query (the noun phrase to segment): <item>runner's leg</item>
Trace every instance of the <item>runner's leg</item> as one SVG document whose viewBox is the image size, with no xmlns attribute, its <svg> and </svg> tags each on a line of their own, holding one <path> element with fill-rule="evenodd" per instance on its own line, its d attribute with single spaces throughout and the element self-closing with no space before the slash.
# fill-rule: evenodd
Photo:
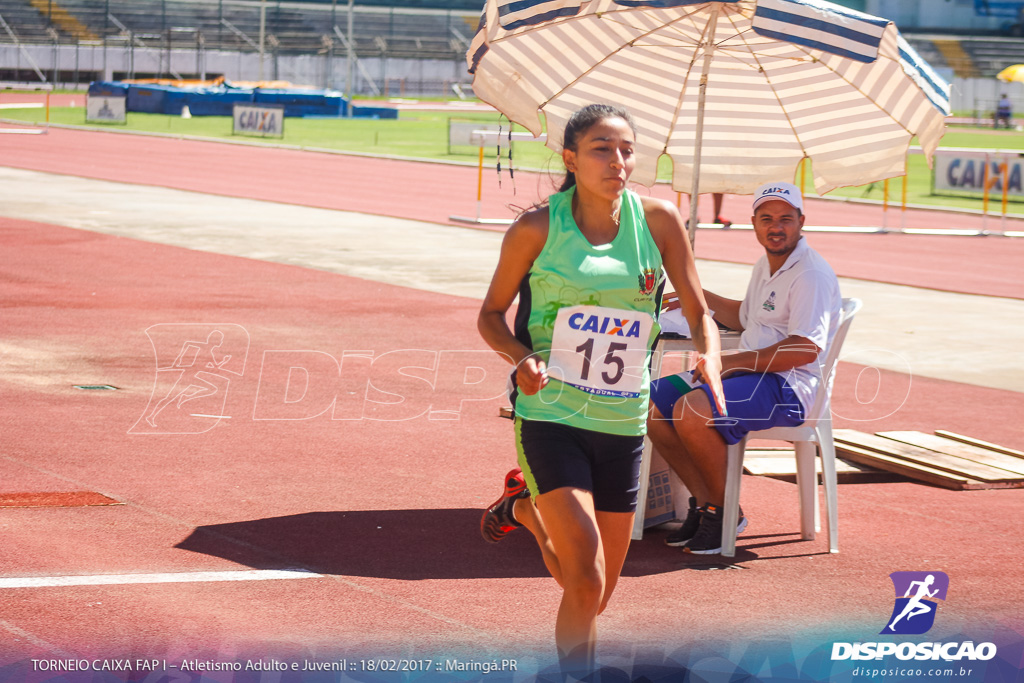
<svg viewBox="0 0 1024 683">
<path fill-rule="evenodd" d="M 536 505 L 560 567 L 563 583 L 563 594 L 556 620 L 556 644 L 561 659 L 573 669 L 586 670 L 593 666 L 596 635 L 596 619 L 605 590 L 605 557 L 595 513 L 592 494 L 588 491 L 571 487 L 565 487 L 537 496 Z"/>
<path fill-rule="evenodd" d="M 604 552 L 605 566 L 605 586 L 598 614 L 604 611 L 617 584 L 631 540 L 635 513 L 628 513 L 596 511 L 596 519 Z"/>
<path fill-rule="evenodd" d="M 532 498 L 525 498 L 515 501 L 513 513 L 517 521 L 525 527 L 534 535 L 542 554 L 542 559 L 549 572 L 559 585 L 563 587 L 560 565 L 542 520 Z"/>
</svg>

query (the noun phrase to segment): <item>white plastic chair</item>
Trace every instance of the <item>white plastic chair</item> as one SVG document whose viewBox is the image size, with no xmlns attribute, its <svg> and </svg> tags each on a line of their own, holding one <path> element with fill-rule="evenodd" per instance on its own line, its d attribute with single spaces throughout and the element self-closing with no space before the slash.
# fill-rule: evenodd
<svg viewBox="0 0 1024 683">
<path fill-rule="evenodd" d="M 797 468 L 797 482 L 800 504 L 801 533 L 804 540 L 814 540 L 816 531 L 820 531 L 815 464 L 815 453 L 820 453 L 827 511 L 829 548 L 831 553 L 838 553 L 838 528 L 836 459 L 831 422 L 830 395 L 839 353 L 854 316 L 861 307 L 862 301 L 854 298 L 843 299 L 836 333 L 827 351 L 821 367 L 821 380 L 812 406 L 804 423 L 795 427 L 776 427 L 751 432 L 740 442 L 727 448 L 727 474 L 723 513 L 722 556 L 734 557 L 735 553 L 743 459 L 748 438 L 790 441 L 794 444 Z"/>
</svg>

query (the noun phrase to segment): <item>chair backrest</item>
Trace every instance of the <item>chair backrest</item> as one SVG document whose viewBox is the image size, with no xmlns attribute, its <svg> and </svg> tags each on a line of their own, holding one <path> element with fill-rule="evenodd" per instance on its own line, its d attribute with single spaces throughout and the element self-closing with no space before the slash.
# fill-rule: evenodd
<svg viewBox="0 0 1024 683">
<path fill-rule="evenodd" d="M 838 327 L 832 340 L 825 352 L 824 360 L 820 364 L 821 378 L 812 407 L 808 412 L 808 420 L 816 420 L 827 417 L 826 413 L 830 408 L 830 395 L 840 350 L 842 346 L 854 316 L 862 306 L 861 300 L 854 298 L 843 298 L 837 323 Z"/>
</svg>

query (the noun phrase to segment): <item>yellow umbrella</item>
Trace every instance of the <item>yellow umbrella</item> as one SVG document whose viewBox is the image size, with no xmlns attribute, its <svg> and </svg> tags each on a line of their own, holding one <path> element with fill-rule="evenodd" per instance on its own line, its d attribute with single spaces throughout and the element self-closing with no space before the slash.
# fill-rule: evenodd
<svg viewBox="0 0 1024 683">
<path fill-rule="evenodd" d="M 995 77 L 1001 81 L 1010 82 L 1024 82 L 1024 64 L 1017 64 L 1006 67 Z"/>
</svg>

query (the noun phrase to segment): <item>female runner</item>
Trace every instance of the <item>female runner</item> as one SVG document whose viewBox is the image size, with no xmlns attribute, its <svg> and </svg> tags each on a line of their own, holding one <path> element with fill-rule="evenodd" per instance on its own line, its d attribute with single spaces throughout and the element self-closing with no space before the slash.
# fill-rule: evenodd
<svg viewBox="0 0 1024 683">
<path fill-rule="evenodd" d="M 593 668 L 597 615 L 604 610 L 619 578 L 631 537 L 648 409 L 650 356 L 659 331 L 657 320 L 664 284 L 663 268 L 674 286 L 701 356 L 699 363 L 721 406 L 720 341 L 701 290 L 682 220 L 672 203 L 640 196 L 625 188 L 634 166 L 635 127 L 627 111 L 607 105 L 590 105 L 576 112 L 565 127 L 562 156 L 567 175 L 559 191 L 543 205 L 522 214 L 506 233 L 495 272 L 477 322 L 484 340 L 516 367 L 512 374 L 516 443 L 520 468 L 509 473 L 502 497 L 485 512 L 481 524 L 485 538 L 493 543 L 518 526 L 526 526 L 536 537 L 548 570 L 564 590 L 554 626 L 556 645 L 564 668 L 583 672 Z M 518 293 L 519 300 L 513 332 L 505 317 Z"/>
</svg>

